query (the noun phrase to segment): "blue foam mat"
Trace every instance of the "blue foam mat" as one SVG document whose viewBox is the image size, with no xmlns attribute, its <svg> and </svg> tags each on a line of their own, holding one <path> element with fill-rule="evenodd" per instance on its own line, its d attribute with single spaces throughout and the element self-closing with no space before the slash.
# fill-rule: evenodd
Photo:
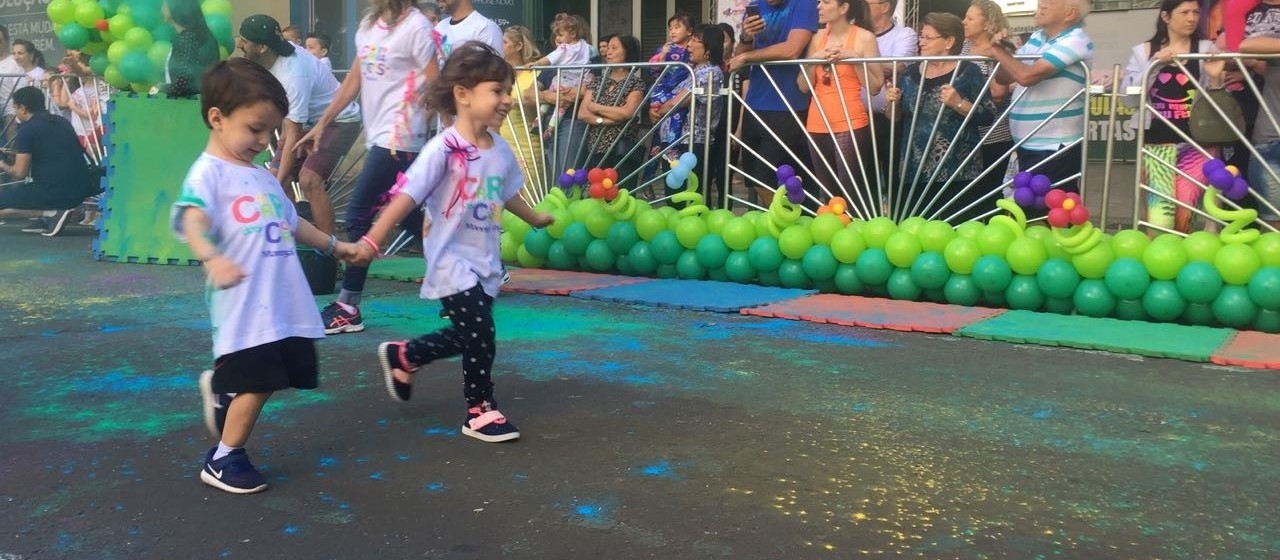
<svg viewBox="0 0 1280 560">
<path fill-rule="evenodd" d="M 720 312 L 736 313 L 743 309 L 811 295 L 815 290 L 807 290 L 767 287 L 726 282 L 664 279 L 633 284 L 573 292 L 571 297 L 608 301 Z"/>
</svg>

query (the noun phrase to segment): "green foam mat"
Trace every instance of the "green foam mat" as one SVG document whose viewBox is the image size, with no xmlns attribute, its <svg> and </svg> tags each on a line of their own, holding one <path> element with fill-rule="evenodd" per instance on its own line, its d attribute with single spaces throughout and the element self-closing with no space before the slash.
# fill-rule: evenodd
<svg viewBox="0 0 1280 560">
<path fill-rule="evenodd" d="M 395 257 L 376 260 L 370 266 L 368 276 L 373 278 L 409 282 L 420 282 L 425 275 L 425 263 L 422 257 Z"/>
<path fill-rule="evenodd" d="M 1173 358 L 1206 363 L 1234 332 L 1230 329 L 1155 323 L 1103 318 L 1012 310 L 995 317 L 966 326 L 956 331 L 956 335 L 981 339 L 1109 351 L 1155 357 Z"/>
</svg>

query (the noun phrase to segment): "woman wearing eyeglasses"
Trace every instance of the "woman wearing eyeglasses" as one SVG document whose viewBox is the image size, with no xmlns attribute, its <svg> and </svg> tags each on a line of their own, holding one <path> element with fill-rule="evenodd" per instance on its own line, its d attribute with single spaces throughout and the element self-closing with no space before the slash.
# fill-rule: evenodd
<svg viewBox="0 0 1280 560">
<path fill-rule="evenodd" d="M 901 168 L 903 185 L 908 188 L 918 184 L 927 186 L 923 200 L 908 201 L 907 211 L 913 210 L 925 216 L 945 207 L 944 219 L 961 208 L 947 201 L 962 195 L 961 191 L 978 175 L 983 167 L 980 150 L 963 169 L 960 164 L 977 149 L 981 140 L 978 126 L 991 125 L 995 111 L 989 93 L 984 91 L 985 80 L 980 69 L 972 63 L 951 60 L 912 64 L 900 77 L 901 87 L 890 87 L 887 92 L 889 114 L 898 119 L 908 116 L 909 128 L 899 133 L 910 139 Z M 961 19 L 949 13 L 930 13 L 924 17 L 919 36 L 921 56 L 938 57 L 958 54 L 963 46 L 964 30 Z M 931 203 L 938 190 L 954 177 L 947 193 Z M 928 183 L 936 175 L 934 185 Z M 971 114 L 968 124 L 964 120 Z"/>
<path fill-rule="evenodd" d="M 871 167 L 864 176 L 864 164 L 871 161 L 872 149 L 869 129 L 868 96 L 877 94 L 882 87 L 883 75 L 878 63 L 837 63 L 842 59 L 879 57 L 875 34 L 869 31 L 868 8 L 865 0 L 820 0 L 817 10 L 819 23 L 826 28 L 815 34 L 810 42 L 807 58 L 827 60 L 827 64 L 813 66 L 806 72 L 799 75 L 797 80 L 800 92 L 812 94 L 807 116 L 806 129 L 810 136 L 809 150 L 813 174 L 821 186 L 833 195 L 849 198 L 848 202 L 853 203 L 862 197 L 847 197 L 848 189 L 865 188 L 874 181 L 874 172 Z"/>
</svg>

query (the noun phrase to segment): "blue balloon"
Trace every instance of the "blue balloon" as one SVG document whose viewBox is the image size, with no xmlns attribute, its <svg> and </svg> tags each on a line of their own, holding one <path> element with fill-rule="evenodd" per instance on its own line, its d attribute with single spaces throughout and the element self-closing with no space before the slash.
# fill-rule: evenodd
<svg viewBox="0 0 1280 560">
<path fill-rule="evenodd" d="M 665 180 L 666 186 L 671 189 L 677 189 L 681 187 L 683 183 L 673 170 L 665 176 Z"/>
<path fill-rule="evenodd" d="M 697 156 L 692 152 L 685 152 L 679 156 L 679 164 L 684 167 L 691 170 L 695 168 L 698 162 Z"/>
</svg>

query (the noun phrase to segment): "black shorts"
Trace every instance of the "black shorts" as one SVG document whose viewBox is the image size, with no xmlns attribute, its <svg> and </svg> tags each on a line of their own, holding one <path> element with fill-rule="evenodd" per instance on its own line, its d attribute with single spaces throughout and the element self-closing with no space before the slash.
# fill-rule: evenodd
<svg viewBox="0 0 1280 560">
<path fill-rule="evenodd" d="M 318 363 L 314 340 L 306 338 L 291 337 L 285 339 L 230 353 L 216 359 L 212 386 L 214 393 L 266 393 L 289 388 L 304 389 L 314 389 L 318 387 Z"/>
</svg>

